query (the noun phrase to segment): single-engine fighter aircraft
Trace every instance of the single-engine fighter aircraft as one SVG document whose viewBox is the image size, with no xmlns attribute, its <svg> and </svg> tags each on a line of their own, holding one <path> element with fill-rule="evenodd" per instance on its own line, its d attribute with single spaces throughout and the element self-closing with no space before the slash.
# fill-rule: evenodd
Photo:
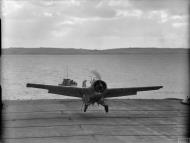
<svg viewBox="0 0 190 143">
<path fill-rule="evenodd" d="M 144 87 L 140 87 L 120 88 L 108 88 L 106 82 L 100 79 L 94 78 L 89 82 L 91 83 L 90 87 L 86 87 L 86 80 L 83 81 L 82 88 L 81 88 L 74 86 L 68 86 L 61 85 L 59 84 L 58 86 L 54 85 L 50 85 L 36 84 L 29 83 L 25 86 L 30 87 L 44 89 L 48 90 L 48 93 L 63 95 L 74 97 L 77 97 L 82 99 L 84 106 L 84 112 L 86 112 L 89 105 L 96 103 L 101 105 L 104 106 L 105 110 L 105 112 L 108 112 L 108 106 L 105 101 L 106 98 L 116 97 L 123 96 L 135 95 L 140 91 L 157 90 L 163 87 L 164 86 L 156 86 Z"/>
</svg>

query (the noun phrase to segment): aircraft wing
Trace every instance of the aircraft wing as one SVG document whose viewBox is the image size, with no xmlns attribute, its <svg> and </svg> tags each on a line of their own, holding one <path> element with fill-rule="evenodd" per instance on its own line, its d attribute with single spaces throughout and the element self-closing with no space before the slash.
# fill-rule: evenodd
<svg viewBox="0 0 190 143">
<path fill-rule="evenodd" d="M 108 98 L 115 97 L 124 96 L 135 95 L 138 93 L 136 92 L 142 91 L 157 90 L 163 87 L 164 86 L 153 86 L 151 87 L 139 87 L 123 88 L 114 88 L 108 89 L 104 96 L 104 98 Z"/>
<path fill-rule="evenodd" d="M 30 87 L 44 89 L 48 90 L 48 93 L 58 94 L 68 96 L 77 97 L 82 98 L 82 93 L 83 89 L 82 88 L 72 87 L 65 87 L 59 86 L 49 85 L 37 84 L 33 84 L 29 83 L 25 86 Z"/>
</svg>

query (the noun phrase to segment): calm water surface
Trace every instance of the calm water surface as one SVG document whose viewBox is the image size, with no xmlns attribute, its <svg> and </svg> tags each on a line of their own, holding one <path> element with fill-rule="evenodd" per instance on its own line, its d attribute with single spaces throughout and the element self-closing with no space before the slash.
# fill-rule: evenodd
<svg viewBox="0 0 190 143">
<path fill-rule="evenodd" d="M 77 81 L 79 87 L 84 79 L 90 79 L 90 71 L 97 70 L 101 75 L 103 80 L 107 82 L 108 87 L 125 87 L 148 86 L 162 85 L 165 87 L 163 89 L 155 91 L 144 92 L 140 92 L 135 96 L 129 96 L 126 98 L 151 98 L 155 99 L 170 98 L 184 98 L 188 93 L 188 54 L 127 54 L 125 55 L 3 55 L 1 60 L 2 64 L 2 74 L 1 81 L 2 87 L 3 99 L 9 99 L 13 100 L 20 99 L 56 99 L 69 98 L 61 95 L 48 94 L 46 90 L 43 90 L 31 88 L 26 88 L 26 83 L 30 82 L 32 83 L 49 84 L 56 85 L 62 82 L 62 80 L 66 75 L 66 69 L 68 65 L 69 71 L 69 77 Z"/>
</svg>

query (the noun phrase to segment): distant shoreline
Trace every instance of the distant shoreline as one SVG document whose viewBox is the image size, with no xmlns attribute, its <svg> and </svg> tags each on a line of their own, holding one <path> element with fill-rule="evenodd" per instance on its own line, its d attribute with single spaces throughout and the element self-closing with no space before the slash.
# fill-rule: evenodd
<svg viewBox="0 0 190 143">
<path fill-rule="evenodd" d="M 189 49 L 181 48 L 172 48 L 174 49 L 168 48 L 119 48 L 115 49 L 97 50 L 80 49 L 68 48 L 45 48 L 47 47 L 41 48 L 20 48 L 15 47 L 10 48 L 2 49 L 2 55 L 105 55 L 123 54 L 165 54 L 188 54 L 190 53 L 190 51 Z"/>
</svg>

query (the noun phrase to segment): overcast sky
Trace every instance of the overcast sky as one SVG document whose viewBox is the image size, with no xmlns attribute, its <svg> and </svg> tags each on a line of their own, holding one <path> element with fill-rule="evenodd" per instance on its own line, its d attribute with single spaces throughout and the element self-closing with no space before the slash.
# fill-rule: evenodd
<svg viewBox="0 0 190 143">
<path fill-rule="evenodd" d="M 150 47 L 173 48 L 188 48 L 188 12 L 189 0 L 2 0 L 2 14 L 3 30 L 2 35 L 4 48 L 9 47 L 50 47 L 73 48 L 98 49 L 133 47 Z"/>
</svg>

